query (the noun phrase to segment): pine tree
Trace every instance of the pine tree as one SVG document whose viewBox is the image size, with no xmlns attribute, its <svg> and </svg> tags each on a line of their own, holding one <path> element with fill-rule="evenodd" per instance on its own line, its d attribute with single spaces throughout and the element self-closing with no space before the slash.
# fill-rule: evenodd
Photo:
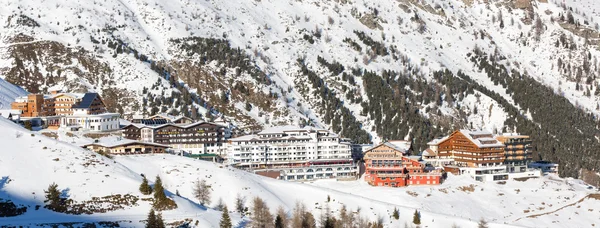
<svg viewBox="0 0 600 228">
<path fill-rule="evenodd" d="M 231 220 L 228 213 L 228 209 L 226 205 L 224 205 L 223 208 L 222 219 L 221 217 L 220 224 L 220 228 L 231 228 L 232 226 Z"/>
<path fill-rule="evenodd" d="M 399 210 L 396 208 L 394 208 L 393 215 L 394 219 L 398 220 L 399 218 Z"/>
<path fill-rule="evenodd" d="M 164 187 L 162 186 L 162 182 L 159 176 L 157 175 L 153 190 L 154 194 L 154 203 L 153 205 L 155 210 L 165 210 L 177 208 L 177 207 L 176 203 L 172 200 L 166 197 L 165 193 L 164 192 Z"/>
<path fill-rule="evenodd" d="M 155 203 L 154 201 L 155 207 L 156 208 L 160 208 L 165 200 L 166 200 L 166 196 L 164 192 L 164 187 L 162 186 L 162 182 L 160 177 L 157 175 L 154 186 L 154 197 Z"/>
<path fill-rule="evenodd" d="M 413 223 L 417 225 L 421 224 L 421 216 L 420 214 L 416 209 L 413 216 Z"/>
<path fill-rule="evenodd" d="M 156 224 L 155 228 L 166 228 L 166 226 L 162 217 L 162 214 L 160 213 L 158 213 L 156 217 Z"/>
<path fill-rule="evenodd" d="M 150 195 L 152 192 L 152 188 L 148 183 L 148 181 L 146 177 L 144 175 L 142 183 L 139 188 L 140 192 L 145 195 Z"/>
<path fill-rule="evenodd" d="M 284 223 L 283 225 L 283 220 L 280 215 L 277 215 L 277 216 L 275 220 L 275 228 L 285 228 Z"/>
<path fill-rule="evenodd" d="M 158 223 L 158 222 L 154 209 L 151 209 L 148 215 L 145 228 L 156 228 Z"/>
<path fill-rule="evenodd" d="M 44 203 L 47 203 L 44 207 L 57 212 L 65 212 L 67 208 L 66 205 L 66 199 L 61 198 L 61 193 L 59 189 L 58 190 L 58 185 L 54 183 L 52 183 L 48 188 L 47 190 L 44 190 L 46 200 L 44 200 Z"/>
</svg>

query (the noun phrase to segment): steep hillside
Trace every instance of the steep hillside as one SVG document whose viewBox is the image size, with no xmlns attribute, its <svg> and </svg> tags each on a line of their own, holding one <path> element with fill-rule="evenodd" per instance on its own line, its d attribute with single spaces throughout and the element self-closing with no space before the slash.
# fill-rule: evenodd
<svg viewBox="0 0 600 228">
<path fill-rule="evenodd" d="M 15 206 L 15 211 L 23 214 L 0 218 L 0 224 L 10 226 L 36 226 L 68 223 L 77 227 L 92 223 L 118 222 L 123 227 L 138 227 L 142 225 L 151 206 L 147 196 L 141 195 L 138 190 L 142 174 L 151 177 L 160 176 L 168 196 L 173 198 L 179 207 L 175 210 L 163 211 L 163 216 L 168 223 L 187 221 L 194 227 L 217 227 L 222 212 L 200 206 L 192 191 L 195 181 L 206 180 L 210 186 L 211 202 L 206 205 L 212 208 L 221 200 L 230 207 L 233 223 L 242 226 L 250 221 L 251 217 L 243 217 L 233 210 L 237 197 L 244 198 L 244 207 L 252 208 L 252 197 L 259 197 L 265 200 L 273 213 L 280 205 L 290 216 L 296 202 L 302 202 L 317 219 L 324 213 L 324 209 L 329 208 L 336 217 L 344 204 L 355 217 L 372 221 L 381 220 L 385 227 L 396 227 L 411 224 L 414 211 L 419 210 L 424 226 L 436 228 L 455 224 L 460 227 L 475 227 L 478 220 L 483 218 L 490 222 L 490 227 L 590 227 L 600 223 L 597 209 L 600 205 L 599 196 L 578 180 L 562 179 L 552 176 L 535 179 L 516 181 L 481 183 L 464 176 L 450 176 L 447 182 L 439 186 L 415 186 L 403 188 L 372 187 L 362 180 L 337 182 L 325 180 L 312 183 L 294 183 L 271 179 L 217 164 L 173 155 L 141 155 L 106 157 L 26 130 L 0 117 L 0 134 L 9 137 L 0 137 L 0 144 L 5 146 L 0 152 L 0 205 L 8 203 Z M 63 194 L 73 201 L 69 210 L 71 214 L 57 213 L 44 208 L 44 190 L 52 183 L 57 183 Z M 401 212 L 399 220 L 392 219 L 391 214 L 395 207 Z"/>
<path fill-rule="evenodd" d="M 27 92 L 21 88 L 5 81 L 4 79 L 0 78 L 0 110 L 5 109 L 10 109 L 10 106 L 16 97 L 27 95 Z"/>
<path fill-rule="evenodd" d="M 148 197 L 140 194 L 138 189 L 142 179 L 139 173 L 133 172 L 128 168 L 98 154 L 27 131 L 5 119 L 0 117 L 0 144 L 5 147 L 0 153 L 0 203 L 2 203 L 2 214 L 5 210 L 12 211 L 20 215 L 4 217 L 7 215 L 0 216 L 0 224 L 12 226 L 24 226 L 57 223 L 73 223 L 79 226 L 86 223 L 103 222 L 119 222 L 138 224 L 145 219 L 151 207 Z M 194 217 L 207 227 L 217 224 L 212 218 L 218 217 L 220 213 L 201 207 L 187 199 L 170 194 L 179 206 L 177 210 L 164 212 L 166 220 L 170 222 Z M 67 197 L 72 201 L 67 213 L 58 213 L 45 208 L 45 192 L 51 183 L 56 183 L 63 197 Z M 4 203 L 12 204 L 17 209 L 11 210 Z M 239 221 L 239 217 L 234 217 L 234 221 Z"/>
<path fill-rule="evenodd" d="M 598 52 L 598 5 L 592 1 L 581 4 L 569 1 L 520 1 L 404 0 L 383 2 L 370 0 L 346 1 L 231 1 L 227 2 L 194 0 L 169 1 L 111 0 L 87 4 L 49 0 L 40 5 L 35 1 L 7 2 L 0 12 L 0 20 L 5 22 L 0 34 L 0 73 L 6 80 L 33 92 L 59 89 L 99 91 L 109 100 L 109 109 L 126 114 L 168 112 L 206 119 L 223 114 L 242 129 L 251 131 L 270 125 L 286 123 L 321 125 L 361 143 L 391 139 L 409 139 L 414 141 L 413 153 L 418 153 L 426 147 L 426 142 L 458 128 L 483 128 L 497 132 L 517 132 L 533 135 L 537 157 L 557 161 L 570 169 L 562 169 L 563 175 L 578 176 L 581 169 L 596 172 L 600 164 L 600 155 L 593 149 L 599 146 L 598 116 L 600 112 Z"/>
</svg>

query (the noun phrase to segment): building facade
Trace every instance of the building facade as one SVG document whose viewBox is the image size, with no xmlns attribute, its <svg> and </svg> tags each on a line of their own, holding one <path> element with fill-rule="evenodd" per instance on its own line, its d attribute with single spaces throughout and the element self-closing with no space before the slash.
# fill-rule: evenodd
<svg viewBox="0 0 600 228">
<path fill-rule="evenodd" d="M 462 130 L 454 132 L 448 136 L 428 142 L 429 148 L 422 152 L 422 160 L 429 166 L 459 175 L 460 174 L 467 174 L 479 181 L 493 181 L 506 180 L 511 178 L 540 176 L 540 171 L 528 169 L 527 167 L 532 158 L 531 151 L 531 141 L 528 136 L 512 134 L 507 134 L 499 136 L 495 136 L 491 133 L 486 131 L 477 131 Z"/>
<path fill-rule="evenodd" d="M 547 161 L 538 161 L 530 163 L 528 165 L 529 168 L 536 169 L 540 170 L 544 175 L 551 174 L 559 175 L 558 174 L 559 170 L 559 166 L 558 164 Z"/>
<path fill-rule="evenodd" d="M 356 179 L 358 171 L 358 167 L 351 157 L 351 144 L 349 140 L 340 137 L 336 134 L 327 130 L 310 127 L 282 126 L 266 129 L 256 134 L 229 139 L 227 147 L 227 162 L 239 168 L 257 171 L 270 170 L 280 170 L 280 179 L 301 181 L 328 178 L 347 179 Z"/>
<path fill-rule="evenodd" d="M 171 123 L 155 126 L 139 124 L 131 124 L 123 128 L 123 136 L 129 139 L 162 144 L 171 146 L 173 149 L 190 154 L 203 154 L 208 153 L 224 155 L 225 151 L 224 144 L 227 138 L 227 127 L 223 125 L 207 122 L 198 122 L 190 124 L 177 124 Z"/>
<path fill-rule="evenodd" d="M 160 153 L 164 153 L 168 146 L 154 143 L 141 142 L 137 141 L 129 140 L 123 140 L 119 141 L 103 143 L 100 142 L 83 145 L 82 147 L 86 149 L 101 153 L 120 154 L 139 154 Z"/>
<path fill-rule="evenodd" d="M 78 115 L 60 116 L 60 126 L 59 128 L 67 130 L 75 130 L 102 131 L 114 131 L 120 129 L 119 120 L 120 114 L 116 113 L 103 113 L 105 114 L 89 115 Z"/>
<path fill-rule="evenodd" d="M 412 185 L 437 185 L 441 183 L 441 172 L 437 170 L 429 171 L 425 171 L 425 165 L 416 160 L 407 157 L 407 152 L 406 148 L 402 148 L 389 142 L 385 142 L 368 150 L 364 153 L 365 171 L 364 178 L 370 185 L 377 186 L 402 187 Z"/>
<path fill-rule="evenodd" d="M 465 174 L 470 175 L 479 181 L 487 181 L 508 180 L 508 175 L 504 162 L 505 158 L 504 153 L 504 145 L 493 137 L 492 133 L 485 131 L 477 131 L 462 130 L 456 131 L 445 137 L 429 143 L 430 150 L 436 158 L 430 158 L 425 162 L 444 164 L 444 169 L 455 174 Z"/>
<path fill-rule="evenodd" d="M 526 172 L 528 168 L 528 164 L 532 162 L 532 142 L 529 136 L 512 134 L 506 134 L 495 137 L 496 139 L 505 145 L 504 153 L 505 157 L 504 164 L 506 165 L 508 173 L 519 173 Z"/>
<path fill-rule="evenodd" d="M 16 98 L 14 102 L 11 105 L 11 109 L 15 110 L 19 110 L 21 113 L 21 117 L 39 117 L 51 115 L 54 115 L 53 104 L 53 98 L 50 96 L 46 96 L 42 94 L 29 94 L 29 95 Z"/>
</svg>

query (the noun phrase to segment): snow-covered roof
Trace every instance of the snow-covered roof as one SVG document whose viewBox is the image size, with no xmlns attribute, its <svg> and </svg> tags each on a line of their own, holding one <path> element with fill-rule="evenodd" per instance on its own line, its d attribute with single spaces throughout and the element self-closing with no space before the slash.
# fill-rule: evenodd
<svg viewBox="0 0 600 228">
<path fill-rule="evenodd" d="M 431 141 L 427 143 L 430 146 L 438 145 L 440 143 L 448 139 L 449 136 L 446 136 L 439 138 L 431 140 Z"/>
<path fill-rule="evenodd" d="M 504 147 L 504 144 L 499 141 L 493 137 L 493 134 L 488 131 L 482 130 L 478 131 L 460 130 L 461 135 L 462 134 L 468 139 L 475 144 L 476 144 L 476 146 L 480 148 L 493 147 Z"/>
<path fill-rule="evenodd" d="M 114 147 L 136 144 L 155 146 L 167 148 L 171 146 L 155 143 L 145 142 L 134 140 L 126 139 L 122 139 L 120 140 L 109 140 L 92 143 L 86 144 L 81 146 L 83 147 L 91 145 L 96 145 L 108 148 L 114 148 Z"/>
<path fill-rule="evenodd" d="M 393 145 L 400 150 L 405 152 L 409 150 L 411 146 L 411 142 L 410 141 L 402 140 L 391 140 L 386 143 L 388 143 Z"/>
<path fill-rule="evenodd" d="M 428 148 L 424 150 L 421 155 L 424 156 L 437 156 L 437 153 L 429 148 Z"/>
<path fill-rule="evenodd" d="M 83 93 L 58 93 L 54 95 L 46 95 L 44 96 L 49 96 L 53 98 L 59 97 L 60 96 L 64 96 L 62 95 L 75 98 L 79 99 L 84 97 L 86 95 Z"/>
<path fill-rule="evenodd" d="M 310 126 L 301 127 L 290 125 L 286 125 L 284 126 L 277 126 L 268 128 L 258 133 L 259 135 L 266 134 L 283 134 L 284 132 L 303 131 L 307 132 L 310 131 L 316 131 L 329 132 L 328 130 L 320 128 L 318 128 Z"/>
</svg>

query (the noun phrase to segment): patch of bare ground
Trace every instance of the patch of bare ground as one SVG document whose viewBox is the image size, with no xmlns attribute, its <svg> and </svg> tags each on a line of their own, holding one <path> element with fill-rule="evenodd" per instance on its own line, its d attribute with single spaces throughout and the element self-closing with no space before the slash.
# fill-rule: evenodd
<svg viewBox="0 0 600 228">
<path fill-rule="evenodd" d="M 515 181 L 523 182 L 528 180 L 531 179 L 535 179 L 539 177 L 523 177 L 521 178 L 514 178 Z"/>
<path fill-rule="evenodd" d="M 50 138 L 58 139 L 58 137 L 57 133 L 53 132 L 43 132 L 42 135 L 43 135 Z"/>
<path fill-rule="evenodd" d="M 474 192 L 475 190 L 475 185 L 472 184 L 467 186 L 462 186 L 458 187 L 458 190 L 465 192 Z"/>
<path fill-rule="evenodd" d="M 414 197 L 417 197 L 418 195 L 418 193 L 410 191 L 407 191 L 406 193 Z"/>
</svg>

